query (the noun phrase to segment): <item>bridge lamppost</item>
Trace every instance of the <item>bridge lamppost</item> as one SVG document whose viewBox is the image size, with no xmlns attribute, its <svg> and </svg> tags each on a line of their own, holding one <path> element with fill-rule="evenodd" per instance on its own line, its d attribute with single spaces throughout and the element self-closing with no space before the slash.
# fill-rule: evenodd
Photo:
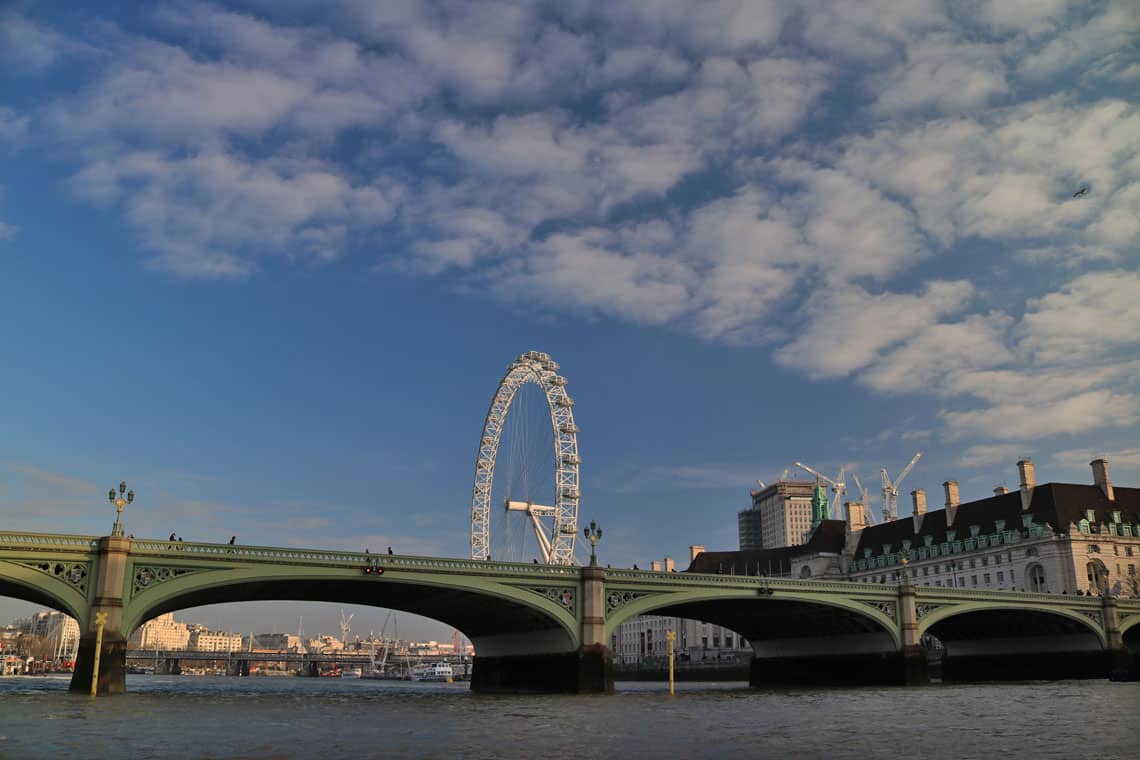
<svg viewBox="0 0 1140 760">
<path fill-rule="evenodd" d="M 109 494 L 109 501 L 116 506 L 116 519 L 111 536 L 121 537 L 124 533 L 121 524 L 121 513 L 124 506 L 133 502 L 134 496 L 133 489 L 127 492 L 127 485 L 124 480 L 119 484 L 118 493 L 114 489 L 110 489 Z"/>
<path fill-rule="evenodd" d="M 590 567 L 597 566 L 596 553 L 596 542 L 601 539 L 603 531 L 594 521 L 591 521 L 589 527 L 583 530 L 585 536 L 590 542 L 591 548 Z"/>
</svg>

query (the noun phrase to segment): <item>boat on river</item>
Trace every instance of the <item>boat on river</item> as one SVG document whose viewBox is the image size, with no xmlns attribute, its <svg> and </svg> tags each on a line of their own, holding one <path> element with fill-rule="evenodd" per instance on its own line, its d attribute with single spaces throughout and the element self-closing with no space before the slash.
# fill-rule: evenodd
<svg viewBox="0 0 1140 760">
<path fill-rule="evenodd" d="M 358 679 L 362 677 L 363 671 L 361 667 L 355 666 L 342 668 L 340 675 L 341 678 L 353 678 Z"/>
<path fill-rule="evenodd" d="M 421 663 L 414 666 L 412 670 L 412 679 L 416 681 L 427 682 L 445 682 L 449 683 L 453 681 L 453 671 L 450 663 L 442 662 L 435 663 Z"/>
</svg>

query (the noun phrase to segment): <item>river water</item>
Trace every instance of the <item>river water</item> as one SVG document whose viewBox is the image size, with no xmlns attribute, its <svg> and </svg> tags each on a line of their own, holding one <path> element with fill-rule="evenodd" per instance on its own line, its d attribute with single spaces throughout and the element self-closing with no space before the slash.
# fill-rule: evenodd
<svg viewBox="0 0 1140 760">
<path fill-rule="evenodd" d="M 601 758 L 624 757 L 687 758 L 928 758 L 1046 758 L 1126 760 L 1140 759 L 1140 684 L 1099 681 L 1028 682 L 987 685 L 935 685 L 922 687 L 752 690 L 743 684 L 680 683 L 671 699 L 662 683 L 618 683 L 614 696 L 499 696 L 472 694 L 466 684 L 431 684 L 343 679 L 128 676 L 128 695 L 95 699 L 67 693 L 68 679 L 57 677 L 0 678 L 0 759 L 30 758 L 255 758 L 261 760 L 304 758 Z"/>
</svg>

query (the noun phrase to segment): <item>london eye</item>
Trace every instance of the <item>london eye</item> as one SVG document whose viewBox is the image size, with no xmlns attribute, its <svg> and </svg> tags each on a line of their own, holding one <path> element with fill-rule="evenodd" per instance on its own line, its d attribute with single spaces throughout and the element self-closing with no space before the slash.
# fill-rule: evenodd
<svg viewBox="0 0 1140 760">
<path fill-rule="evenodd" d="M 484 422 L 475 467 L 471 516 L 471 558 L 481 560 L 493 558 L 508 561 L 527 561 L 525 543 L 535 541 L 534 560 L 548 564 L 573 565 L 580 494 L 578 432 L 573 415 L 573 402 L 566 390 L 566 378 L 558 374 L 559 366 L 547 353 L 527 351 L 509 365 L 494 394 Z M 492 543 L 491 517 L 494 504 L 504 509 L 493 548 Z"/>
</svg>

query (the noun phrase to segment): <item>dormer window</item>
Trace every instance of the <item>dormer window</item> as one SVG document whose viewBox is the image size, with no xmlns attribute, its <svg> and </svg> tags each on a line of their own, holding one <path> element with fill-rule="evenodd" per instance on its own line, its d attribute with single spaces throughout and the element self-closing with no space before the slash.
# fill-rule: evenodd
<svg viewBox="0 0 1140 760">
<path fill-rule="evenodd" d="M 1033 519 L 1032 514 L 1024 514 L 1021 516 L 1023 528 L 1028 529 L 1032 527 L 1033 523 Z"/>
<path fill-rule="evenodd" d="M 1096 520 L 1095 514 L 1095 510 L 1091 509 L 1087 509 L 1085 512 L 1085 519 L 1090 523 L 1094 523 Z"/>
<path fill-rule="evenodd" d="M 864 554 L 864 558 L 868 559 L 872 557 L 872 549 L 866 546 L 863 550 Z"/>
<path fill-rule="evenodd" d="M 1090 525 L 1088 519 L 1082 519 L 1078 524 L 1078 528 L 1080 533 L 1086 534 L 1090 534 Z"/>
<path fill-rule="evenodd" d="M 1001 519 L 997 519 L 999 520 L 995 520 L 995 533 L 1002 533 L 1005 528 L 1005 520 Z"/>
<path fill-rule="evenodd" d="M 980 533 L 981 525 L 970 525 L 969 528 L 971 537 L 977 537 Z"/>
<path fill-rule="evenodd" d="M 952 542 L 956 540 L 956 530 L 947 530 L 946 535 L 946 542 Z"/>
<path fill-rule="evenodd" d="M 1121 511 L 1112 511 L 1111 514 L 1111 523 L 1122 523 L 1121 515 Z"/>
<path fill-rule="evenodd" d="M 923 537 L 925 547 L 931 547 L 933 543 L 933 535 L 927 535 Z"/>
<path fill-rule="evenodd" d="M 888 543 L 882 544 L 883 554 L 888 556 L 891 552 L 892 545 Z"/>
<path fill-rule="evenodd" d="M 910 550 L 912 541 L 908 539 L 904 539 L 902 543 L 902 551 L 906 552 Z"/>
</svg>

